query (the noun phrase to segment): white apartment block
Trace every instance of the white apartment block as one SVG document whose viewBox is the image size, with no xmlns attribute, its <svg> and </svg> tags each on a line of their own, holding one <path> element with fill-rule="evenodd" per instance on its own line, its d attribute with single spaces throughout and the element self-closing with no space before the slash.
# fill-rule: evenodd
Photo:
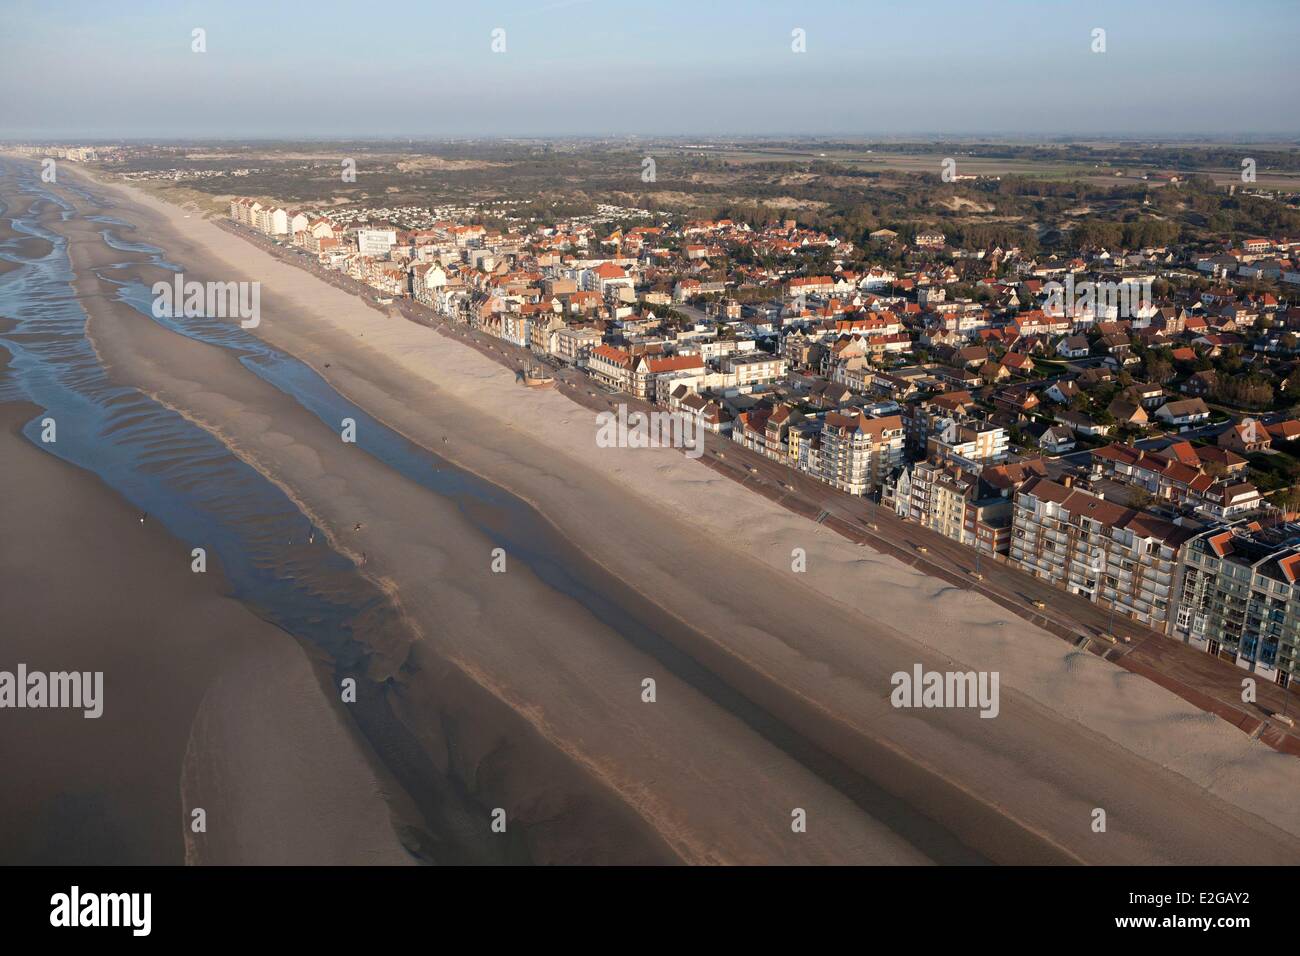
<svg viewBox="0 0 1300 956">
<path fill-rule="evenodd" d="M 904 429 L 901 416 L 874 418 L 865 415 L 833 411 L 826 414 L 822 425 L 814 475 L 837 489 L 856 495 L 864 495 L 883 484 L 888 475 L 904 461 Z"/>
<path fill-rule="evenodd" d="M 946 419 L 939 423 L 939 431 L 929 437 L 927 443 L 927 456 L 937 456 L 946 461 L 951 461 L 977 472 L 985 465 L 1002 463 L 1006 461 L 1009 451 L 1009 436 L 1004 428 L 985 422 L 959 422 L 953 419 Z"/>
<path fill-rule="evenodd" d="M 752 350 L 728 355 L 722 359 L 721 370 L 728 376 L 730 385 L 738 387 L 776 382 L 786 374 L 786 362 L 783 357 L 765 352 Z"/>
<path fill-rule="evenodd" d="M 391 249 L 397 242 L 396 230 L 363 228 L 356 233 L 358 250 L 362 255 L 377 258 L 384 258 L 388 256 Z"/>
</svg>

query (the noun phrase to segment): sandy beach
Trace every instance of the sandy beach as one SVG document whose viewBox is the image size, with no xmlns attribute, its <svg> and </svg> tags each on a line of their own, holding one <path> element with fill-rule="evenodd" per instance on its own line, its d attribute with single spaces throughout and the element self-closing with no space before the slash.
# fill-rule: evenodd
<svg viewBox="0 0 1300 956">
<path fill-rule="evenodd" d="M 4 669 L 23 661 L 33 668 L 104 672 L 103 716 L 86 720 L 78 710 L 7 710 L 0 719 L 0 745 L 10 771 L 0 789 L 0 860 L 6 864 L 405 863 L 411 860 L 396 837 L 380 774 L 372 769 L 358 740 L 321 694 L 311 662 L 294 640 L 227 596 L 219 568 L 202 575 L 190 572 L 188 550 L 155 523 L 139 524 L 138 513 L 97 479 L 37 448 L 17 431 L 40 410 L 10 402 L 0 408 L 6 491 L 0 498 L 0 580 L 0 616 L 5 620 Z M 194 808 L 207 811 L 207 833 L 190 834 L 186 825 Z M 190 754 L 203 752 L 202 771 Z"/>
<path fill-rule="evenodd" d="M 99 479 L 36 445 L 19 430 L 43 411 L 23 401 L 0 402 L 0 460 L 4 460 L 5 492 L 0 498 L 0 617 L 5 623 L 0 668 L 103 672 L 102 715 L 89 720 L 78 710 L 5 710 L 0 716 L 0 744 L 9 768 L 0 790 L 0 862 L 7 864 L 345 863 L 402 865 L 413 861 L 396 834 L 416 817 L 339 708 L 322 693 L 320 665 L 295 640 L 233 599 L 219 563 L 194 574 L 189 549 Z M 45 239 L 17 239 L 3 248 L 20 259 L 49 255 L 53 245 Z M 4 190 L 7 213 L 26 213 L 33 198 Z M 0 386 L 12 382 L 11 351 L 0 346 Z M 189 826 L 193 809 L 206 812 L 207 829 L 195 834 Z M 0 316 L 0 333 L 12 333 L 19 323 Z M 5 238 L 19 236 L 5 219 Z"/>
<path fill-rule="evenodd" d="M 219 434 L 224 443 L 291 492 L 330 533 L 337 547 L 352 554 L 367 575 L 400 600 L 416 642 L 409 650 L 386 643 L 379 658 L 386 679 L 399 679 L 401 715 L 431 756 L 454 752 L 463 763 L 454 776 L 482 790 L 487 806 L 502 805 L 529 830 L 529 858 L 550 862 L 772 862 L 925 862 L 927 858 L 867 816 L 848 799 L 656 665 L 521 567 L 496 575 L 490 569 L 491 542 L 468 526 L 455 509 L 371 458 L 342 445 L 336 432 L 245 369 L 233 354 L 180 337 L 107 300 L 83 267 L 104 256 L 95 230 L 69 225 L 93 341 L 115 377 L 144 384 L 155 398 Z M 805 807 L 825 821 L 819 832 L 795 835 L 789 828 L 791 809 Z M 659 703 L 648 707 L 640 698 L 642 679 L 649 674 L 658 680 Z M 639 830 L 655 836 L 628 839 Z"/>
<path fill-rule="evenodd" d="M 958 589 L 807 522 L 668 450 L 597 448 L 592 414 L 556 392 L 526 392 L 507 370 L 443 335 L 382 313 L 231 234 L 133 190 L 97 186 L 114 197 L 113 215 L 137 224 L 124 238 L 158 244 L 194 278 L 263 282 L 261 338 L 312 366 L 334 387 L 392 429 L 530 502 L 630 602 L 642 602 L 682 653 L 831 761 L 779 742 L 554 591 L 516 563 L 506 575 L 489 571 L 490 542 L 448 503 L 348 445 L 315 416 L 244 368 L 232 352 L 179 336 L 115 300 L 94 267 L 108 259 L 96 225 L 80 217 L 49 227 L 67 236 L 92 339 L 112 374 L 198 422 L 290 493 L 364 569 L 402 607 L 410 634 L 386 650 L 390 663 L 407 655 L 399 683 L 403 721 L 435 754 L 445 742 L 443 687 L 422 675 L 457 675 L 467 716 L 473 688 L 514 714 L 512 745 L 502 754 L 500 723 L 485 734 L 461 723 L 483 790 L 535 824 L 532 851 L 548 859 L 716 862 L 954 862 L 967 851 L 993 862 L 1185 863 L 1293 863 L 1300 859 L 1300 808 L 1290 796 L 1300 781 L 1300 766 L 1155 685 L 1062 642 L 969 590 Z M 986 721 L 970 710 L 897 710 L 889 705 L 890 675 L 918 664 L 930 670 L 994 670 L 1001 678 L 1000 716 Z M 637 833 L 608 844 L 574 845 L 586 833 Z M 648 675 L 658 680 L 658 702 L 642 704 L 639 683 Z M 791 807 L 808 810 L 808 832 L 790 832 Z M 790 569 L 795 547 L 808 553 L 807 573 Z M 1090 828 L 1096 808 L 1107 810 L 1107 832 Z M 559 785 L 538 785 L 542 766 L 559 775 Z M 164 277 L 140 257 L 141 281 Z M 85 200 L 64 194 L 84 214 Z"/>
</svg>

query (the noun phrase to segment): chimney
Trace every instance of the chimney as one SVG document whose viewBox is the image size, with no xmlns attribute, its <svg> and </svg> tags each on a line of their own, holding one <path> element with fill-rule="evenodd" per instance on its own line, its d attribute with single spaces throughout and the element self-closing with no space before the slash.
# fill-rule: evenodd
<svg viewBox="0 0 1300 956">
<path fill-rule="evenodd" d="M 1061 482 L 1062 486 L 1068 489 L 1073 488 L 1074 475 L 1066 474 L 1062 476 Z"/>
</svg>

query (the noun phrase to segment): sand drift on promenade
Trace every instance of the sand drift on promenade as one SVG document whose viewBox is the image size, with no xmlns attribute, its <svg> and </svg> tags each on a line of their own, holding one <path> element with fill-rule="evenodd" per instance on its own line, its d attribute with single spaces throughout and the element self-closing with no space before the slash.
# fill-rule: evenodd
<svg viewBox="0 0 1300 956">
<path fill-rule="evenodd" d="M 301 271 L 274 261 L 239 238 L 135 194 L 148 213 L 124 205 L 113 213 L 142 223 L 132 238 L 156 242 L 188 267 L 218 279 L 261 278 L 266 285 L 260 336 L 307 361 L 368 411 L 430 448 L 448 436 L 447 454 L 532 501 L 586 554 L 689 626 L 677 634 L 693 657 L 833 754 L 877 779 L 994 859 L 1027 834 L 1057 857 L 1112 862 L 1295 861 L 1297 765 L 1144 681 L 1069 647 L 975 594 L 956 589 L 803 521 L 669 451 L 596 449 L 591 414 L 556 393 L 523 393 L 508 371 L 436 333 L 383 315 Z M 197 342 L 181 363 L 175 335 L 102 299 L 87 299 L 101 347 L 120 375 L 149 382 L 166 400 L 189 410 L 280 477 L 338 529 L 342 510 L 366 508 L 370 565 L 392 582 L 406 609 L 421 625 L 450 624 L 436 641 L 543 733 L 603 774 L 624 800 L 641 793 L 640 811 L 687 856 L 744 859 L 806 859 L 814 839 L 792 841 L 763 813 L 821 781 L 755 742 L 725 748 L 738 757 L 733 768 L 711 761 L 698 745 L 747 740 L 745 727 L 683 690 L 681 707 L 655 727 L 622 695 L 647 665 L 597 628 L 492 634 L 481 623 L 511 610 L 482 600 L 491 584 L 432 580 L 462 557 L 438 552 L 439 527 L 426 532 L 407 516 L 437 510 L 426 494 L 407 512 L 358 488 L 379 478 L 339 460 L 337 438 L 310 421 L 289 425 L 295 412 L 246 386 L 211 383 L 236 371 L 227 355 L 200 359 Z M 1002 713 L 993 721 L 947 711 L 899 712 L 888 707 L 889 674 L 914 664 L 1001 671 Z M 850 811 L 821 792 L 819 812 L 843 814 L 820 853 L 861 849 L 859 858 L 907 859 Z M 768 772 L 766 786 L 786 792 L 710 817 L 707 800 L 734 799 L 756 765 Z M 1091 811 L 1101 806 L 1111 817 L 1106 835 L 1090 832 Z M 791 548 L 807 549 L 809 573 L 790 573 Z M 679 773 L 678 790 L 633 753 Z M 459 624 L 480 627 L 472 641 L 446 609 L 467 611 Z M 520 596 L 546 607 L 542 591 Z"/>
</svg>

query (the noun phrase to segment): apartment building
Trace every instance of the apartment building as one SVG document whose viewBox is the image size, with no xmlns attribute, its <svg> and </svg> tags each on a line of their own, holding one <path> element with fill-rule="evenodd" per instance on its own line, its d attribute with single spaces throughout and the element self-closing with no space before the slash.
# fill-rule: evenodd
<svg viewBox="0 0 1300 956">
<path fill-rule="evenodd" d="M 825 414 L 820 432 L 814 476 L 839 489 L 855 495 L 865 495 L 880 487 L 888 477 L 904 461 L 904 431 L 902 419 L 898 415 L 873 418 L 860 412 L 832 411 Z"/>
<path fill-rule="evenodd" d="M 1300 638 L 1300 539 L 1300 524 L 1290 523 L 1263 527 L 1257 522 L 1242 522 L 1229 527 L 1219 527 L 1199 533 L 1184 546 L 1180 569 L 1180 596 L 1176 615 L 1169 621 L 1168 634 L 1206 652 L 1236 663 L 1238 667 L 1287 687 L 1296 668 Z"/>
<path fill-rule="evenodd" d="M 529 325 L 529 346 L 532 351 L 544 354 L 555 354 L 558 334 L 565 328 L 564 319 L 559 315 L 551 311 L 538 307 L 531 315 Z"/>
<path fill-rule="evenodd" d="M 963 422 L 953 419 L 941 421 L 941 431 L 928 437 L 926 448 L 928 456 L 955 463 L 975 472 L 989 464 L 1001 464 L 1007 460 L 1009 449 L 1009 437 L 1006 429 L 988 422 L 978 421 Z"/>
<path fill-rule="evenodd" d="M 1015 495 L 1009 560 L 1023 569 L 1066 590 L 1148 626 L 1164 629 L 1176 597 L 1174 585 L 1182 545 L 1194 532 L 1153 515 L 1125 507 L 1072 487 L 1068 476 L 1060 483 L 1042 477 L 1029 480 Z"/>
<path fill-rule="evenodd" d="M 557 331 L 554 337 L 554 354 L 562 361 L 571 365 L 586 365 L 591 351 L 602 343 L 602 333 L 596 328 L 580 326 L 570 326 Z"/>
<path fill-rule="evenodd" d="M 903 427 L 899 416 L 873 417 L 857 409 L 826 412 L 824 416 L 809 418 L 784 403 L 772 407 L 762 406 L 738 415 L 731 429 L 731 438 L 739 444 L 854 495 L 866 495 L 880 487 L 903 462 Z"/>
<path fill-rule="evenodd" d="M 255 200 L 240 197 L 230 200 L 230 217 L 241 224 L 255 227 L 256 215 L 263 208 L 261 203 Z"/>
<path fill-rule="evenodd" d="M 588 372 L 602 385 L 618 391 L 627 391 L 630 387 L 633 358 L 627 351 L 609 345 L 598 345 L 590 349 L 587 364 Z"/>
<path fill-rule="evenodd" d="M 387 257 L 391 249 L 397 242 L 397 234 L 395 230 L 387 229 L 361 228 L 357 231 L 356 236 L 358 250 L 362 255 L 377 258 Z"/>
<path fill-rule="evenodd" d="M 904 404 L 902 413 L 906 430 L 908 450 L 918 457 L 927 455 L 929 437 L 942 431 L 949 421 L 969 421 L 975 406 L 974 398 L 969 391 L 955 390 L 927 396 Z"/>
<path fill-rule="evenodd" d="M 423 304 L 433 306 L 438 292 L 447 286 L 447 273 L 435 262 L 425 262 L 413 266 L 411 270 L 411 288 L 415 299 Z"/>
<path fill-rule="evenodd" d="M 603 262 L 593 268 L 585 270 L 582 274 L 582 286 L 584 290 L 598 292 L 605 295 L 619 288 L 625 289 L 630 293 L 634 287 L 635 281 L 623 267 L 611 262 Z"/>
<path fill-rule="evenodd" d="M 292 223 L 295 215 L 282 207 L 275 207 L 268 212 L 266 221 L 267 225 L 266 231 L 272 235 L 290 235 L 292 230 Z"/>
<path fill-rule="evenodd" d="M 630 391 L 637 398 L 650 401 L 658 400 L 656 381 L 663 377 L 681 377 L 689 375 L 694 378 L 703 378 L 705 371 L 703 360 L 697 355 L 680 355 L 664 356 L 640 355 L 633 360 L 630 382 Z"/>
<path fill-rule="evenodd" d="M 729 384 L 738 387 L 775 382 L 784 376 L 786 369 L 786 362 L 782 357 L 765 352 L 752 351 L 738 352 L 725 356 L 721 363 L 722 370 L 730 379 Z"/>
<path fill-rule="evenodd" d="M 936 531 L 956 541 L 990 554 L 1006 554 L 1009 548 L 1012 500 L 971 472 L 955 464 L 936 460 L 927 460 L 903 467 L 882 486 L 882 505 L 893 508 L 899 516 Z"/>
</svg>

